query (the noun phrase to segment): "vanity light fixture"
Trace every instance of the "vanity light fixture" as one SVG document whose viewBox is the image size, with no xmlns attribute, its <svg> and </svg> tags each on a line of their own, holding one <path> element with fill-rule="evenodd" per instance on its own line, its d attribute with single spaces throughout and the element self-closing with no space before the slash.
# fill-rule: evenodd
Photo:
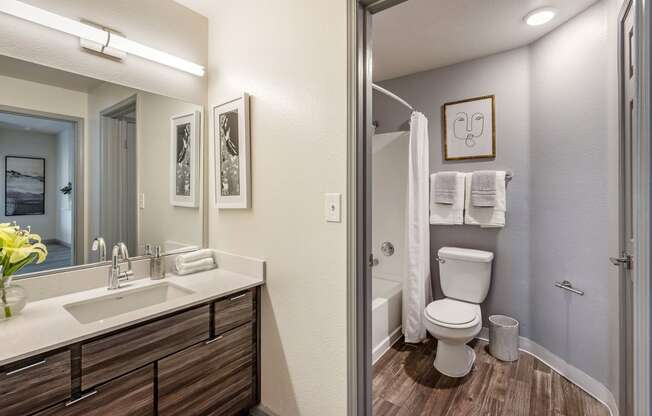
<svg viewBox="0 0 652 416">
<path fill-rule="evenodd" d="M 38 8 L 16 0 L 0 0 L 0 12 L 38 24 L 79 38 L 83 47 L 121 59 L 127 54 L 133 55 L 202 77 L 205 73 L 204 67 L 194 63 L 159 50 L 149 47 L 128 39 L 121 35 Z"/>
<path fill-rule="evenodd" d="M 550 21 L 554 18 L 557 13 L 557 9 L 550 7 L 544 7 L 532 11 L 525 16 L 524 20 L 528 25 L 533 26 L 539 26 L 544 24 Z"/>
</svg>

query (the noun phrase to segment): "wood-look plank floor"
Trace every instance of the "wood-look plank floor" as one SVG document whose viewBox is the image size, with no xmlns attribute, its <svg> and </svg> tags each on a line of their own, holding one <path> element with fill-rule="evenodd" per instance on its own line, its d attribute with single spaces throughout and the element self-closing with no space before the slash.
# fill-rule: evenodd
<svg viewBox="0 0 652 416">
<path fill-rule="evenodd" d="M 18 274 L 19 275 L 30 273 L 39 272 L 72 266 L 71 248 L 57 243 L 47 243 L 48 255 L 45 261 L 40 264 L 33 263 L 23 268 Z"/>
<path fill-rule="evenodd" d="M 442 375 L 433 367 L 436 341 L 431 339 L 420 345 L 405 344 L 401 339 L 374 365 L 373 392 L 373 416 L 468 416 L 472 415 L 501 416 L 609 416 L 608 409 L 592 397 L 532 356 L 521 352 L 519 361 L 512 363 L 506 363 L 495 359 L 487 352 L 487 342 L 475 341 L 470 344 L 476 352 L 477 358 L 474 370 L 463 379 L 455 379 Z"/>
</svg>

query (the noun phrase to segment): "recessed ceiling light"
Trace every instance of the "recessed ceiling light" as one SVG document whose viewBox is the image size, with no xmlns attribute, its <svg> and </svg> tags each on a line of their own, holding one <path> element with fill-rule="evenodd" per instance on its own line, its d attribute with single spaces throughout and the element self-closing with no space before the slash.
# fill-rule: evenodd
<svg viewBox="0 0 652 416">
<path fill-rule="evenodd" d="M 557 10 L 551 7 L 545 7 L 543 8 L 537 9 L 527 14 L 524 19 L 527 24 L 531 26 L 537 26 L 542 25 L 548 22 L 554 18 L 556 14 Z"/>
</svg>

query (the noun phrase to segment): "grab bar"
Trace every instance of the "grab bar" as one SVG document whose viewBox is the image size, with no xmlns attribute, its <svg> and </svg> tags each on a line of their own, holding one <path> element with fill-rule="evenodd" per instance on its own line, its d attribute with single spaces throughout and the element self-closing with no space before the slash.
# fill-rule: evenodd
<svg viewBox="0 0 652 416">
<path fill-rule="evenodd" d="M 586 293 L 585 292 L 575 288 L 573 288 L 572 283 L 569 281 L 565 280 L 562 282 L 557 282 L 556 281 L 555 286 L 571 292 L 578 295 L 582 296 Z"/>
</svg>

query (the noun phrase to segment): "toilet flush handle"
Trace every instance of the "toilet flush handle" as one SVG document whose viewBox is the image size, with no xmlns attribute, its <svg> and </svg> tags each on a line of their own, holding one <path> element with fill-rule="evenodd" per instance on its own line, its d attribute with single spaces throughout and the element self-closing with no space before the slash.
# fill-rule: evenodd
<svg viewBox="0 0 652 416">
<path fill-rule="evenodd" d="M 442 258 L 438 257 L 440 256 L 435 256 L 435 260 L 440 263 L 442 263 L 442 264 L 446 262 L 446 260 Z"/>
</svg>

